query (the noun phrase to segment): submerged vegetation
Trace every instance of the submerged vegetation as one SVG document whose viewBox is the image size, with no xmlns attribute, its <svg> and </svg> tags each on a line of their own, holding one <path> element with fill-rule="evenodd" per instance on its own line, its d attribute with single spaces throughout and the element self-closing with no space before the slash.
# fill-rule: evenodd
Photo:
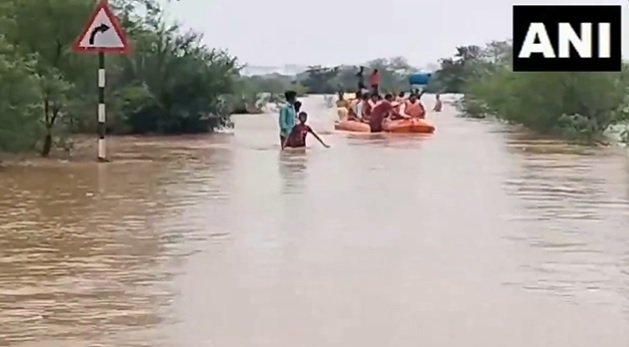
<svg viewBox="0 0 629 347">
<path fill-rule="evenodd" d="M 118 16 L 132 44 L 133 53 L 127 56 L 108 56 L 106 97 L 109 134 L 166 134 L 207 132 L 229 124 L 230 97 L 238 94 L 242 88 L 239 61 L 225 52 L 204 46 L 198 33 L 184 30 L 175 24 L 169 24 L 164 20 L 162 11 L 156 0 L 111 0 L 111 4 L 117 11 Z M 96 82 L 97 60 L 95 56 L 76 55 L 69 48 L 94 6 L 94 0 L 5 0 L 0 5 L 0 151 L 17 151 L 39 149 L 44 157 L 68 133 L 94 132 L 96 125 Z"/>
<path fill-rule="evenodd" d="M 199 34 L 166 22 L 158 0 L 110 0 L 133 46 L 133 53 L 127 56 L 107 56 L 107 131 L 111 134 L 171 134 L 209 132 L 230 124 L 229 114 L 233 112 L 260 113 L 268 102 L 279 102 L 284 89 L 292 89 L 303 95 L 307 93 L 324 94 L 355 91 L 357 66 L 311 67 L 296 76 L 273 74 L 265 76 L 242 76 L 239 61 L 228 53 L 204 46 Z M 96 126 L 96 82 L 97 60 L 94 56 L 75 55 L 69 48 L 94 5 L 94 0 L 5 0 L 0 3 L 0 152 L 38 150 L 47 157 L 53 148 L 69 146 L 67 134 L 94 133 Z M 505 41 L 479 46 L 458 47 L 454 57 L 443 59 L 431 82 L 426 88 L 428 92 L 461 93 L 465 95 L 459 105 L 464 114 L 471 117 L 494 117 L 529 127 L 538 131 L 589 141 L 600 139 L 606 130 L 629 120 L 629 69 L 625 68 L 622 73 L 513 73 L 511 67 L 511 44 Z M 378 59 L 365 64 L 365 79 L 374 67 L 381 71 L 381 90 L 389 92 L 408 90 L 408 76 L 417 70 L 402 57 Z"/>
</svg>

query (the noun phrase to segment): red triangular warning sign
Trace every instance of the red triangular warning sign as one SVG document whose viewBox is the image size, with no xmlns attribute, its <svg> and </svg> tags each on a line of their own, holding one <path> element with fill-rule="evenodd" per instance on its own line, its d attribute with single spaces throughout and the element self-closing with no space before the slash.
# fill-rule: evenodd
<svg viewBox="0 0 629 347">
<path fill-rule="evenodd" d="M 105 53 L 124 54 L 128 53 L 130 49 L 126 35 L 108 4 L 107 0 L 101 0 L 91 14 L 85 26 L 73 46 L 73 50 L 78 53 Z"/>
</svg>

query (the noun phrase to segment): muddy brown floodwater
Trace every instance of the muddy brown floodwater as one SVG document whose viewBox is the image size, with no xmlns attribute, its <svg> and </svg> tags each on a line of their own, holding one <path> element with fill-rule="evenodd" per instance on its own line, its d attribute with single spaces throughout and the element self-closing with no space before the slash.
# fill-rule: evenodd
<svg viewBox="0 0 629 347">
<path fill-rule="evenodd" d="M 235 134 L 185 138 L 112 139 L 110 150 L 115 160 L 112 164 L 39 162 L 0 168 L 0 345 L 26 347 L 146 346 L 165 347 L 342 347 L 491 346 L 502 347 L 625 347 L 629 345 L 629 161 L 622 150 L 582 148 L 535 138 L 496 123 L 456 118 L 450 106 L 443 114 L 430 115 L 439 128 L 434 136 L 362 136 L 332 133 L 332 116 L 320 96 L 305 100 L 314 126 L 333 147 L 327 151 L 311 141 L 308 153 L 279 153 L 275 115 L 237 116 Z"/>
</svg>

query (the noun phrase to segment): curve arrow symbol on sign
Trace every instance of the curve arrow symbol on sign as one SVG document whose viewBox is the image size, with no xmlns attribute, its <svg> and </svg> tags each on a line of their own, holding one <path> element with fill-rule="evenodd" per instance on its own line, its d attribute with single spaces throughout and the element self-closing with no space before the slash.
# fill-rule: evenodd
<svg viewBox="0 0 629 347">
<path fill-rule="evenodd" d="M 72 49 L 75 53 L 82 54 L 98 53 L 109 54 L 130 54 L 130 46 L 123 28 L 108 4 L 108 0 L 98 0 L 98 3 L 90 15 L 78 36 L 73 43 Z M 0 2 L 7 0 L 0 0 Z"/>
<path fill-rule="evenodd" d="M 98 33 L 103 33 L 109 30 L 110 28 L 109 26 L 103 23 L 96 27 L 91 31 L 89 39 L 89 43 L 90 45 L 94 45 L 95 38 Z"/>
</svg>

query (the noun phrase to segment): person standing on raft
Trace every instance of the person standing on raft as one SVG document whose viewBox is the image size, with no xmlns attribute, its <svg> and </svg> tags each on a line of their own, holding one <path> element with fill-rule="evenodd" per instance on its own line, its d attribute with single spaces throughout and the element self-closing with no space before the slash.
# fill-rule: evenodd
<svg viewBox="0 0 629 347">
<path fill-rule="evenodd" d="M 286 103 L 280 108 L 279 115 L 280 141 L 280 145 L 283 147 L 286 140 L 290 134 L 296 122 L 296 114 L 295 109 L 296 97 L 297 95 L 295 91 L 286 91 L 284 95 L 285 95 Z"/>
<path fill-rule="evenodd" d="M 371 88 L 371 92 L 377 94 L 379 94 L 380 76 L 379 70 L 378 69 L 374 69 L 372 73 L 369 77 L 369 84 Z"/>
<path fill-rule="evenodd" d="M 361 91 L 366 88 L 364 81 L 364 67 L 362 66 L 360 66 L 359 71 L 356 75 L 357 79 L 357 84 L 358 88 L 356 89 L 359 91 Z"/>
<path fill-rule="evenodd" d="M 287 147 L 294 148 L 302 148 L 306 147 L 306 138 L 308 134 L 312 134 L 324 147 L 329 148 L 330 146 L 323 142 L 323 140 L 315 133 L 311 127 L 306 124 L 307 118 L 308 116 L 306 112 L 300 112 L 298 117 L 299 119 L 299 124 L 295 125 L 289 135 L 286 139 L 282 146 L 282 150 Z"/>
<path fill-rule="evenodd" d="M 419 100 L 419 96 L 414 93 L 410 95 L 408 100 L 401 104 L 399 112 L 403 118 L 415 118 L 424 119 L 426 111 L 423 105 Z"/>
</svg>

